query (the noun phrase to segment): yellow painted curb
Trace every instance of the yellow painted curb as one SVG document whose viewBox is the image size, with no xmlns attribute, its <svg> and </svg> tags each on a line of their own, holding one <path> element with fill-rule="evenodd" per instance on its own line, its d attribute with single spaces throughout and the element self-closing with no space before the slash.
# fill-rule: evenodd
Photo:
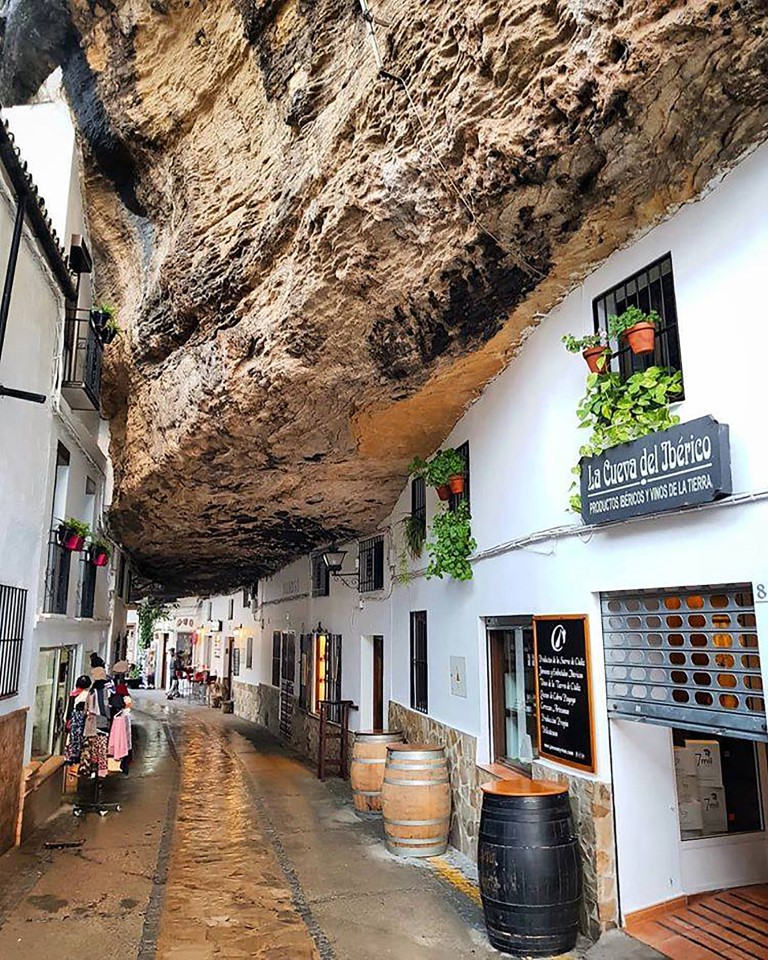
<svg viewBox="0 0 768 960">
<path fill-rule="evenodd" d="M 478 885 L 469 879 L 457 868 L 452 866 L 442 857 L 429 857 L 428 861 L 430 865 L 440 877 L 449 882 L 452 886 L 471 899 L 479 906 L 481 906 L 481 900 Z"/>
</svg>

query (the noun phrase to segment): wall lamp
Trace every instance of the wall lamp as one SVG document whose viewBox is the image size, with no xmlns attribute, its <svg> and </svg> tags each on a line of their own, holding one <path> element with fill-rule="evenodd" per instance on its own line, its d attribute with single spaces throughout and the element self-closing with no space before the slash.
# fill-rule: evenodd
<svg viewBox="0 0 768 960">
<path fill-rule="evenodd" d="M 347 551 L 338 549 L 335 545 L 333 545 L 323 552 L 322 557 L 326 565 L 331 576 L 342 581 L 350 587 L 354 584 L 347 584 L 347 580 L 351 578 L 355 583 L 359 582 L 359 575 L 357 570 L 348 572 L 342 572 L 342 568 Z"/>
</svg>

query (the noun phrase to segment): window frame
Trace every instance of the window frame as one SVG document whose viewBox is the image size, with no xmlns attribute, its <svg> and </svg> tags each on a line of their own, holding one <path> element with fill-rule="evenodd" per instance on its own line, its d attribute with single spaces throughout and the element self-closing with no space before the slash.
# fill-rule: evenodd
<svg viewBox="0 0 768 960">
<path fill-rule="evenodd" d="M 513 644 L 517 643 L 516 631 L 530 631 L 530 654 L 534 656 L 533 621 L 520 618 L 519 623 L 515 617 L 516 622 L 495 624 L 487 627 L 486 632 L 489 700 L 488 704 L 491 739 L 490 750 L 491 762 L 502 764 L 527 775 L 531 775 L 532 763 L 509 755 L 508 750 L 506 722 L 508 709 L 505 679 L 506 656 L 504 634 L 515 634 Z M 533 752 L 533 760 L 538 759 L 539 752 L 538 733 L 538 706 L 535 676 L 529 690 L 525 682 L 525 664 L 523 670 L 523 695 L 527 704 L 530 694 L 535 712 L 532 732 L 528 730 L 527 715 L 526 709 L 526 731 L 531 737 Z M 531 662 L 528 669 L 535 670 L 535 666 Z"/>
<path fill-rule="evenodd" d="M 231 622 L 234 618 L 234 605 L 235 603 L 234 598 L 228 598 L 228 606 L 227 611 L 228 615 L 227 619 Z"/>
<path fill-rule="evenodd" d="M 672 253 L 669 251 L 592 298 L 593 331 L 603 330 L 607 332 L 607 320 L 610 315 L 623 312 L 630 305 L 637 305 L 646 312 L 656 309 L 663 322 L 656 332 L 654 353 L 643 356 L 634 355 L 628 345 L 622 346 L 614 340 L 609 342 L 612 353 L 609 370 L 619 373 L 623 383 L 634 373 L 656 365 L 678 371 L 684 376 L 680 339 Z M 616 300 L 616 293 L 633 286 L 634 290 L 628 291 L 622 299 Z M 684 392 L 674 399 L 678 402 L 684 399 Z M 655 297 L 652 284 L 659 284 Z M 649 277 L 657 269 L 659 277 Z M 608 306 L 613 296 L 614 307 Z"/>
<path fill-rule="evenodd" d="M 280 688 L 281 667 L 282 659 L 281 644 L 282 636 L 280 631 L 273 631 L 272 646 L 272 661 L 271 684 L 273 687 Z"/>
<path fill-rule="evenodd" d="M 461 493 L 451 493 L 448 503 L 450 510 L 455 511 L 462 501 L 466 501 L 468 509 L 471 511 L 470 494 L 470 448 L 468 440 L 455 448 L 457 454 L 463 458 L 465 464 L 464 483 L 464 491 Z"/>
<path fill-rule="evenodd" d="M 419 522 L 419 528 L 422 541 L 426 540 L 427 530 L 426 485 L 426 480 L 422 475 L 411 479 L 411 516 Z"/>
<path fill-rule="evenodd" d="M 252 634 L 249 633 L 246 637 L 245 669 L 249 670 L 253 669 L 253 642 L 254 638 Z"/>
<path fill-rule="evenodd" d="M 410 611 L 410 703 L 411 709 L 424 714 L 428 714 L 429 702 L 428 692 L 429 682 L 429 671 L 427 610 Z M 417 650 L 417 644 L 421 644 L 422 649 Z M 421 664 L 423 669 L 418 670 Z"/>
<path fill-rule="evenodd" d="M 363 593 L 374 592 L 384 589 L 384 534 L 378 534 L 358 541 L 358 592 Z"/>
<path fill-rule="evenodd" d="M 330 571 L 326 563 L 322 552 L 311 554 L 311 592 L 313 598 L 330 596 Z"/>
</svg>

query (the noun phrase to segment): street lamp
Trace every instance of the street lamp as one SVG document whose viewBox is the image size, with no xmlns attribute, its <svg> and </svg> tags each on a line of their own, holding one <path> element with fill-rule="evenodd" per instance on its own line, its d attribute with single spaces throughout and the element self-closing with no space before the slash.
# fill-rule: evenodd
<svg viewBox="0 0 768 960">
<path fill-rule="evenodd" d="M 357 586 L 359 582 L 359 575 L 357 570 L 348 572 L 342 572 L 342 568 L 347 551 L 338 549 L 335 545 L 331 545 L 327 550 L 323 552 L 322 557 L 326 565 L 331 576 L 342 581 L 347 586 Z M 351 578 L 353 583 L 346 583 Z"/>
</svg>

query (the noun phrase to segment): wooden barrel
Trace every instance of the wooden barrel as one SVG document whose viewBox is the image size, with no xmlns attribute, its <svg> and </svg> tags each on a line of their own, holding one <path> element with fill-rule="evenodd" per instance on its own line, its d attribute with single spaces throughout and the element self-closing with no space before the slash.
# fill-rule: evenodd
<svg viewBox="0 0 768 960">
<path fill-rule="evenodd" d="M 520 778 L 520 782 L 501 781 L 484 785 L 478 851 L 479 881 L 487 931 L 491 944 L 497 949 L 515 956 L 546 957 L 567 953 L 575 946 L 578 931 L 581 890 L 581 867 L 578 842 L 572 818 L 567 788 L 543 781 L 526 781 Z"/>
<path fill-rule="evenodd" d="M 356 732 L 350 771 L 350 775 L 355 811 L 362 817 L 381 818 L 381 794 L 388 744 L 403 742 L 403 731 L 379 731 Z"/>
<path fill-rule="evenodd" d="M 382 808 L 387 850 L 398 856 L 425 857 L 441 855 L 447 846 L 450 823 L 451 798 L 447 764 L 443 747 L 417 744 L 393 744 L 388 746 L 382 793 Z"/>
</svg>

